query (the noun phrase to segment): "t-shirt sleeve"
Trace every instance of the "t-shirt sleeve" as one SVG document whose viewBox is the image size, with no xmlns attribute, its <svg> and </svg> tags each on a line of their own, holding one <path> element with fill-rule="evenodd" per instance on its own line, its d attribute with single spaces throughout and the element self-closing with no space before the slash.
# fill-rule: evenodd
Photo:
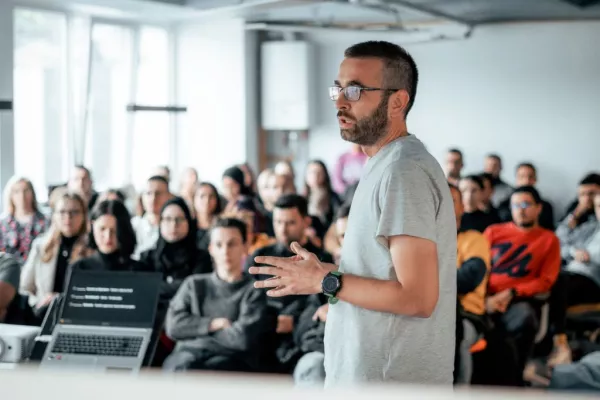
<svg viewBox="0 0 600 400">
<path fill-rule="evenodd" d="M 393 163 L 384 173 L 381 183 L 378 199 L 380 211 L 379 223 L 376 234 L 377 239 L 383 246 L 388 247 L 390 237 L 401 235 L 407 235 L 427 239 L 437 243 L 436 228 L 436 218 L 439 201 L 439 191 L 435 186 L 433 181 L 418 165 L 410 163 Z"/>
</svg>

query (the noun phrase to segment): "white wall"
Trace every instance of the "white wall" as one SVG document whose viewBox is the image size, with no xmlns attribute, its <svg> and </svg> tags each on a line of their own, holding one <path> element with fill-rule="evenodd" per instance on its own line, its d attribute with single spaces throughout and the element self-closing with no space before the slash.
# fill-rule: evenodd
<svg viewBox="0 0 600 400">
<path fill-rule="evenodd" d="M 0 96 L 0 100 L 5 101 L 13 101 L 13 13 L 11 4 L 0 0 L 0 55 Z M 14 174 L 14 144 L 13 121 L 13 115 L 12 111 L 0 111 L 0 188 L 3 188 L 8 180 Z M 0 199 L 0 206 L 3 200 Z"/>
<path fill-rule="evenodd" d="M 247 83 L 247 59 L 252 52 L 247 46 L 256 46 L 257 41 L 247 37 L 242 20 L 233 19 L 211 23 L 191 24 L 180 27 L 178 35 L 177 65 L 178 71 L 178 103 L 188 107 L 188 112 L 181 117 L 177 151 L 179 166 L 192 166 L 197 168 L 201 180 L 207 180 L 219 185 L 222 173 L 227 167 L 247 161 L 247 148 L 255 146 L 256 134 L 248 120 L 255 120 L 254 101 L 249 106 L 247 98 L 251 101 L 253 97 L 246 92 L 253 87 Z M 252 146 L 247 146 L 247 140 L 252 141 Z M 248 60 L 248 65 L 252 64 L 252 60 Z"/>
<path fill-rule="evenodd" d="M 600 170 L 600 22 L 583 23 L 549 23 L 502 25 L 478 28 L 469 40 L 407 45 L 407 49 L 414 57 L 420 70 L 420 81 L 415 106 L 408 118 L 409 129 L 423 140 L 432 154 L 442 161 L 447 147 L 460 147 L 465 154 L 466 173 L 482 170 L 484 154 L 497 151 L 505 160 L 504 178 L 512 183 L 515 164 L 524 160 L 531 160 L 539 169 L 539 187 L 543 195 L 554 203 L 558 214 L 562 214 L 567 203 L 574 198 L 577 183 L 589 170 Z M 374 39 L 373 35 L 329 35 L 316 34 L 308 37 L 318 45 L 317 56 L 319 86 L 317 126 L 310 132 L 310 157 L 321 157 L 331 165 L 347 146 L 339 137 L 334 108 L 326 94 L 326 89 L 335 78 L 345 48 L 353 43 Z M 394 41 L 394 36 L 388 35 L 380 39 Z"/>
</svg>

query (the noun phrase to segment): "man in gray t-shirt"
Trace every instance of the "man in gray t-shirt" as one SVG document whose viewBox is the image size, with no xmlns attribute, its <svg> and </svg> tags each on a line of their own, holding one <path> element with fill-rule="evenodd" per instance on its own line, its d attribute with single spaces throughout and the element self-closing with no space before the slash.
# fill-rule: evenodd
<svg viewBox="0 0 600 400">
<path fill-rule="evenodd" d="M 451 195 L 442 169 L 417 138 L 407 132 L 406 117 L 414 101 L 418 79 L 417 68 L 411 56 L 403 48 L 387 42 L 364 42 L 347 49 L 336 80 L 329 93 L 336 106 L 342 138 L 360 145 L 369 158 L 353 199 L 343 246 L 340 267 L 323 263 L 296 243 L 291 248 L 298 255 L 293 259 L 258 257 L 255 262 L 274 266 L 250 268 L 251 273 L 273 275 L 273 279 L 255 283 L 256 288 L 273 288 L 266 293 L 270 296 L 323 293 L 330 299 L 325 338 L 326 386 L 371 382 L 392 382 L 451 385 L 453 380 L 456 306 L 456 223 Z"/>
</svg>

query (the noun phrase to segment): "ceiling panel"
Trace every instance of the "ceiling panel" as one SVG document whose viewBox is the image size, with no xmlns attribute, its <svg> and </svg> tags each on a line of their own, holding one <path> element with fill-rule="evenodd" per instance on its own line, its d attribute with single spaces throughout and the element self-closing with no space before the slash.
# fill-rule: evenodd
<svg viewBox="0 0 600 400">
<path fill-rule="evenodd" d="M 600 2 L 586 7 L 579 7 L 564 0 L 442 0 L 405 0 L 417 6 L 426 7 L 454 16 L 466 19 L 474 23 L 519 21 L 530 20 L 561 20 L 584 19 L 600 19 Z M 393 0 L 384 0 L 389 4 L 398 4 L 404 2 Z"/>
</svg>

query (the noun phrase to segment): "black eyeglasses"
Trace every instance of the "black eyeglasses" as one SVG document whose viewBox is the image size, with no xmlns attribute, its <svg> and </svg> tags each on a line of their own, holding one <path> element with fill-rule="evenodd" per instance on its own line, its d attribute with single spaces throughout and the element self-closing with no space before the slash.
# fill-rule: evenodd
<svg viewBox="0 0 600 400">
<path fill-rule="evenodd" d="M 362 91 L 386 91 L 395 92 L 401 89 L 391 89 L 377 88 L 363 87 L 355 85 L 351 85 L 344 88 L 337 86 L 333 86 L 329 87 L 329 96 L 332 101 L 337 101 L 341 93 L 343 92 L 345 97 L 348 101 L 357 101 L 360 99 Z"/>
</svg>

